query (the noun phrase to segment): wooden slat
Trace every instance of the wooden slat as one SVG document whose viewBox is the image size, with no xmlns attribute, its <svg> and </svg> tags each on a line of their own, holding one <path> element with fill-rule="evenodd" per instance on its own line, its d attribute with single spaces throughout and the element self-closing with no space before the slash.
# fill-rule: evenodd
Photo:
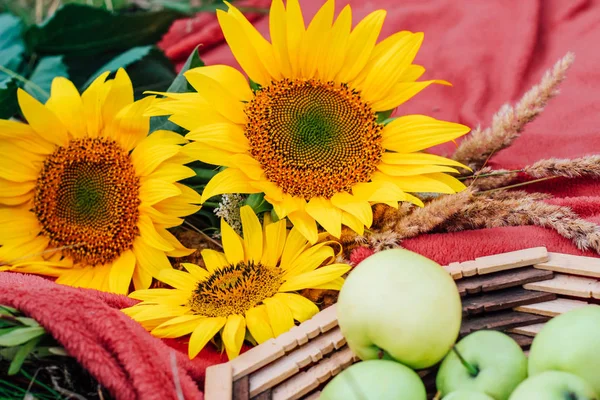
<svg viewBox="0 0 600 400">
<path fill-rule="evenodd" d="M 232 399 L 233 395 L 233 380 L 231 363 L 222 363 L 210 367 L 206 369 L 204 395 L 205 400 L 215 400 Z"/>
<path fill-rule="evenodd" d="M 461 265 L 461 263 L 457 262 L 453 262 L 448 265 L 449 266 L 444 266 L 444 267 L 452 277 L 455 281 L 463 277 Z"/>
<path fill-rule="evenodd" d="M 477 275 L 478 264 L 474 261 L 468 261 L 461 263 L 462 277 L 464 278 L 473 276 Z"/>
<path fill-rule="evenodd" d="M 538 268 L 562 273 L 586 276 L 591 277 L 600 278 L 600 258 L 587 257 L 556 253 L 551 253 L 548 253 L 550 257 L 548 261 L 536 264 L 535 267 Z"/>
<path fill-rule="evenodd" d="M 317 391 L 313 393 L 312 393 L 303 399 L 306 400 L 318 400 L 320 396 L 321 391 Z"/>
<path fill-rule="evenodd" d="M 347 346 L 341 350 L 336 352 L 330 357 L 323 360 L 308 370 L 297 374 L 276 387 L 272 391 L 272 400 L 294 400 L 299 399 L 318 388 L 320 384 L 327 381 L 334 376 L 357 360 L 356 356 L 352 352 Z"/>
<path fill-rule="evenodd" d="M 555 274 L 554 279 L 526 284 L 523 287 L 529 290 L 533 290 L 559 294 L 582 298 L 591 298 L 593 286 L 597 281 L 595 279 L 559 274 Z"/>
<path fill-rule="evenodd" d="M 460 280 L 456 282 L 459 292 L 462 296 L 476 294 L 482 292 L 489 292 L 508 288 L 522 285 L 527 283 L 551 279 L 554 275 L 552 271 L 539 270 L 531 267 L 529 268 L 521 268 L 514 270 L 508 270 L 486 275 L 482 275 Z"/>
<path fill-rule="evenodd" d="M 548 261 L 549 257 L 546 247 L 537 247 L 516 251 L 483 257 L 479 257 L 475 260 L 478 266 L 477 274 L 485 274 L 532 265 Z"/>
<path fill-rule="evenodd" d="M 252 400 L 272 400 L 272 391 L 273 390 L 269 389 L 252 398 Z"/>
<path fill-rule="evenodd" d="M 533 338 L 529 336 L 513 333 L 508 333 L 508 337 L 509 335 L 520 347 L 525 348 L 529 348 L 533 340 Z"/>
<path fill-rule="evenodd" d="M 527 290 L 520 287 L 516 287 L 498 291 L 492 292 L 479 296 L 465 297 L 462 302 L 463 310 L 463 315 L 475 315 L 512 308 L 521 305 L 537 303 L 552 300 L 556 298 L 556 294 L 552 293 L 540 292 Z"/>
<path fill-rule="evenodd" d="M 517 334 L 529 336 L 533 337 L 538 334 L 545 324 L 546 323 L 536 323 L 538 324 L 534 324 L 525 326 L 516 327 L 509 330 L 509 332 Z"/>
<path fill-rule="evenodd" d="M 583 301 L 561 298 L 553 300 L 534 304 L 519 306 L 515 308 L 515 311 L 530 313 L 552 317 L 572 310 L 578 308 L 589 305 L 588 303 Z"/>
<path fill-rule="evenodd" d="M 233 400 L 250 400 L 249 387 L 249 379 L 247 375 L 233 382 Z"/>
<path fill-rule="evenodd" d="M 465 319 L 460 327 L 460 335 L 463 336 L 475 331 L 484 329 L 499 330 L 503 330 L 519 326 L 529 325 L 537 323 L 546 322 L 549 318 L 545 316 L 517 312 L 512 310 L 510 311 L 500 311 L 482 317 Z"/>
<path fill-rule="evenodd" d="M 335 304 L 320 312 L 312 318 L 273 339 L 270 339 L 259 346 L 255 347 L 240 355 L 231 361 L 233 372 L 233 378 L 236 380 L 257 370 L 277 359 L 282 357 L 288 352 L 306 343 L 311 339 L 324 332 L 326 332 L 337 326 L 336 309 Z"/>
<path fill-rule="evenodd" d="M 250 396 L 254 396 L 267 389 L 273 387 L 299 372 L 301 368 L 318 361 L 331 352 L 344 346 L 346 342 L 339 328 L 337 328 L 315 338 L 305 345 L 290 353 L 284 357 L 264 367 L 250 375 Z"/>
</svg>

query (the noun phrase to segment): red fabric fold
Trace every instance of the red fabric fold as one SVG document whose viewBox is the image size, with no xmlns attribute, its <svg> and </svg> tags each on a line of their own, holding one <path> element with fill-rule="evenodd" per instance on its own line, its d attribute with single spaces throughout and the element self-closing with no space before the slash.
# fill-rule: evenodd
<svg viewBox="0 0 600 400">
<path fill-rule="evenodd" d="M 415 61 L 428 69 L 423 79 L 445 79 L 453 83 L 453 87 L 432 86 L 399 108 L 395 115 L 422 114 L 463 123 L 472 127 L 489 125 L 492 116 L 504 103 L 517 101 L 524 92 L 539 81 L 543 73 L 570 50 L 576 54 L 576 61 L 561 89 L 561 94 L 550 102 L 542 115 L 528 126 L 512 147 L 498 153 L 490 162 L 493 167 L 515 169 L 549 157 L 569 158 L 600 153 L 600 75 L 597 71 L 600 55 L 596 48 L 600 38 L 600 5 L 598 0 L 461 1 L 447 0 L 338 0 L 335 5 L 338 12 L 348 3 L 352 6 L 354 24 L 376 8 L 388 9 L 387 18 L 382 31 L 382 38 L 400 30 L 425 31 L 425 41 Z M 174 383 L 170 365 L 171 347 L 154 338 L 117 309 L 132 303 L 126 298 L 64 287 L 35 277 L 0 272 L 0 302 L 20 309 L 39 321 L 105 386 L 119 399 L 175 399 Z M 591 252 L 581 252 L 568 240 L 549 229 L 527 226 L 427 235 L 404 241 L 404 246 L 444 264 L 453 261 L 462 261 L 485 255 L 536 246 L 545 246 L 551 251 L 598 256 Z M 201 44 L 202 57 L 207 64 L 238 65 L 225 45 L 214 15 L 206 14 L 193 20 L 177 22 L 160 44 L 174 61 L 182 63 L 196 45 Z M 592 179 L 558 179 L 533 186 L 528 189 L 554 194 L 552 203 L 567 206 L 590 221 L 600 223 L 600 184 Z M 202 387 L 205 366 L 226 360 L 208 347 L 191 363 L 182 352 L 177 355 L 178 369 L 186 398 L 199 398 L 200 392 L 193 381 Z M 323 2 L 319 0 L 300 0 L 307 21 Z M 437 154 L 449 155 L 453 150 L 453 143 L 434 148 Z M 265 35 L 268 31 L 268 18 L 256 19 L 256 26 Z M 270 2 L 257 0 L 249 4 L 260 6 Z M 186 347 L 176 340 L 174 347 Z"/>
</svg>

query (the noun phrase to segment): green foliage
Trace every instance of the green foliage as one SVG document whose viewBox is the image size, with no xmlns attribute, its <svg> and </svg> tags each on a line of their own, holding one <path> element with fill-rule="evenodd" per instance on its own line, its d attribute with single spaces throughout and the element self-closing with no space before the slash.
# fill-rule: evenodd
<svg viewBox="0 0 600 400">
<path fill-rule="evenodd" d="M 52 79 L 60 75 L 72 80 L 79 90 L 83 91 L 95 78 L 105 71 L 116 72 L 120 67 L 127 70 L 136 88 L 135 99 L 143 98 L 143 92 L 148 90 L 165 91 L 176 76 L 173 65 L 155 45 L 166 32 L 174 20 L 183 16 L 180 12 L 171 9 L 141 10 L 126 0 L 63 0 L 60 7 L 42 23 L 31 23 L 31 18 L 19 11 L 15 4 L 3 7 L 3 0 L 0 0 L 0 8 L 9 9 L 18 14 L 23 18 L 7 13 L 0 14 L 0 118 L 4 119 L 17 116 L 18 108 L 16 93 L 20 86 L 41 102 L 48 101 Z M 19 4 L 29 0 L 19 0 Z"/>
</svg>

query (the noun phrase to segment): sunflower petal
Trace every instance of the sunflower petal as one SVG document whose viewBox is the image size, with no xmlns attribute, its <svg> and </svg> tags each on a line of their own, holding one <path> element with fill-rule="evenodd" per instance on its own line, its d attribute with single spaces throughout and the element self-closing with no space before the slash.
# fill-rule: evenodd
<svg viewBox="0 0 600 400">
<path fill-rule="evenodd" d="M 150 118 L 144 115 L 146 110 L 154 100 L 154 96 L 148 96 L 129 105 L 120 110 L 113 120 L 108 123 L 102 134 L 105 137 L 111 138 L 115 140 L 127 151 L 132 149 L 143 139 L 147 136 L 150 126 Z"/>
<path fill-rule="evenodd" d="M 314 77 L 319 63 L 325 56 L 325 51 L 327 50 L 328 40 L 322 40 L 328 37 L 332 26 L 334 13 L 334 0 L 327 0 L 323 6 L 318 11 L 308 26 L 301 48 L 299 60 L 302 67 L 302 75 L 305 79 Z"/>
<path fill-rule="evenodd" d="M 151 206 L 160 202 L 166 199 L 174 197 L 182 194 L 181 190 L 174 184 L 156 179 L 147 179 L 140 185 L 139 196 L 142 202 L 146 205 Z"/>
<path fill-rule="evenodd" d="M 240 208 L 240 213 L 242 224 L 243 234 L 245 247 L 247 251 L 247 258 L 256 262 L 260 261 L 263 255 L 263 237 L 261 225 L 256 215 L 250 206 L 247 205 Z"/>
<path fill-rule="evenodd" d="M 368 201 L 362 200 L 346 192 L 338 192 L 331 199 L 331 203 L 336 207 L 355 217 L 363 224 L 368 227 L 371 227 L 373 216 L 371 207 Z"/>
<path fill-rule="evenodd" d="M 277 222 L 267 225 L 265 229 L 265 237 L 264 252 L 261 260 L 261 264 L 271 267 L 276 267 L 282 255 L 286 240 L 287 233 L 285 220 L 281 220 Z"/>
<path fill-rule="evenodd" d="M 352 19 L 352 12 L 350 6 L 346 5 L 342 10 L 334 23 L 329 35 L 329 49 L 325 49 L 325 59 L 322 64 L 317 67 L 319 71 L 321 78 L 326 82 L 332 81 L 344 64 L 351 29 Z"/>
<path fill-rule="evenodd" d="M 171 269 L 164 269 L 159 272 L 158 280 L 167 284 L 177 289 L 189 292 L 193 291 L 197 285 L 197 280 L 189 273 L 182 271 Z"/>
<path fill-rule="evenodd" d="M 385 97 L 372 103 L 371 106 L 374 111 L 384 111 L 393 109 L 404 103 L 426 88 L 430 85 L 435 83 L 447 86 L 452 86 L 448 82 L 441 80 L 428 80 L 430 81 L 406 82 L 399 82 L 393 85 L 393 86 Z"/>
<path fill-rule="evenodd" d="M 139 267 L 143 269 L 155 278 L 158 278 L 160 271 L 164 269 L 171 269 L 172 267 L 167 257 L 164 252 L 148 245 L 145 242 L 139 235 L 134 241 L 133 246 L 133 251 L 136 257 Z"/>
<path fill-rule="evenodd" d="M 58 118 L 62 123 L 66 127 L 73 137 L 81 138 L 87 136 L 87 128 L 84 116 L 83 103 L 79 92 L 73 83 L 64 77 L 57 77 L 52 81 L 51 88 L 51 95 L 46 105 Z"/>
<path fill-rule="evenodd" d="M 337 238 L 341 237 L 341 223 L 342 211 L 331 203 L 331 200 L 319 197 L 315 197 L 309 201 L 306 207 L 306 212 L 312 217 L 328 232 Z"/>
<path fill-rule="evenodd" d="M 195 315 L 183 315 L 171 319 L 159 325 L 151 331 L 152 335 L 159 338 L 176 338 L 190 334 L 197 326 L 198 322 L 206 317 Z"/>
<path fill-rule="evenodd" d="M 102 116 L 105 124 L 108 125 L 122 109 L 128 106 L 134 102 L 134 92 L 132 83 L 127 73 L 123 68 L 119 68 L 113 81 L 102 108 Z"/>
<path fill-rule="evenodd" d="M 82 94 L 81 97 L 84 109 L 84 113 L 87 126 L 87 134 L 91 137 L 97 137 L 103 129 L 102 106 L 109 91 L 111 86 L 105 82 L 110 72 L 106 71 L 96 78 Z"/>
<path fill-rule="evenodd" d="M 311 288 L 315 286 L 322 285 L 340 277 L 351 269 L 350 265 L 342 264 L 331 264 L 306 273 L 289 277 L 280 287 L 279 292 L 283 292 L 294 291 Z"/>
<path fill-rule="evenodd" d="M 202 203 L 214 196 L 229 193 L 242 193 L 246 194 L 259 193 L 260 191 L 252 186 L 248 181 L 248 177 L 243 172 L 236 168 L 228 168 L 213 177 L 206 186 L 202 194 Z"/>
<path fill-rule="evenodd" d="M 272 297 L 264 299 L 263 302 L 265 304 L 267 313 L 274 336 L 276 337 L 290 330 L 294 325 L 294 320 L 292 312 L 288 306 L 277 298 Z"/>
<path fill-rule="evenodd" d="M 208 271 L 211 273 L 225 266 L 230 265 L 224 253 L 209 249 L 203 249 L 201 253 L 204 263 Z"/>
<path fill-rule="evenodd" d="M 272 0 L 269 16 L 269 22 L 270 36 L 274 53 L 274 56 L 278 62 L 281 72 L 283 76 L 291 76 L 291 69 L 287 41 L 287 21 L 286 12 L 282 0 Z"/>
<path fill-rule="evenodd" d="M 213 338 L 221 329 L 226 323 L 227 319 L 223 317 L 218 317 L 214 318 L 204 318 L 198 321 L 196 327 L 192 333 L 190 338 L 188 350 L 188 355 L 190 359 L 195 358 L 201 350 L 205 347 L 209 340 Z"/>
<path fill-rule="evenodd" d="M 174 246 L 168 241 L 161 236 L 157 231 L 149 216 L 141 214 L 138 218 L 137 226 L 143 241 L 148 245 L 157 249 L 165 251 L 169 251 L 174 250 Z"/>
<path fill-rule="evenodd" d="M 302 323 L 303 322 L 311 318 L 319 312 L 319 308 L 313 302 L 302 296 L 296 294 L 288 293 L 278 293 L 273 296 L 287 306 L 288 306 L 292 313 L 294 319 Z"/>
<path fill-rule="evenodd" d="M 126 294 L 129 292 L 129 288 L 132 278 L 136 263 L 136 258 L 134 254 L 131 250 L 127 250 L 115 261 L 110 270 L 109 281 L 109 287 L 110 291 L 119 294 Z"/>
<path fill-rule="evenodd" d="M 254 339 L 260 344 L 274 337 L 273 331 L 269 319 L 265 305 L 260 305 L 246 311 L 245 316 L 247 327 Z"/>
<path fill-rule="evenodd" d="M 300 56 L 301 46 L 305 36 L 305 26 L 301 8 L 299 4 L 298 0 L 287 0 L 286 19 L 286 30 L 287 46 L 291 69 L 291 77 L 300 77 Z"/>
<path fill-rule="evenodd" d="M 207 279 L 211 274 L 206 270 L 195 264 L 189 263 L 181 263 L 181 264 L 193 277 L 199 281 L 203 281 Z"/>
<path fill-rule="evenodd" d="M 318 239 L 318 232 L 317 225 L 315 219 L 311 216 L 305 211 L 298 210 L 291 213 L 287 216 L 297 230 L 302 233 L 305 239 L 309 241 L 312 244 L 316 243 Z"/>
<path fill-rule="evenodd" d="M 221 221 L 221 230 L 222 240 L 224 252 L 229 264 L 235 265 L 246 260 L 244 249 L 244 244 L 242 240 L 239 236 L 223 218 Z"/>
<path fill-rule="evenodd" d="M 147 289 L 151 286 L 153 277 L 145 270 L 139 267 L 135 267 L 132 279 L 134 286 L 134 290 L 143 290 Z M 103 290 L 102 288 L 98 290 Z"/>
<path fill-rule="evenodd" d="M 66 128 L 54 113 L 26 92 L 19 88 L 17 92 L 18 101 L 22 112 L 29 124 L 36 132 L 40 136 L 44 139 L 59 146 L 66 146 L 69 140 L 69 136 Z"/>
<path fill-rule="evenodd" d="M 240 315 L 234 314 L 228 316 L 227 321 L 223 330 L 222 337 L 229 361 L 235 358 L 239 355 L 245 337 L 246 327 L 246 322 L 244 317 Z"/>
<path fill-rule="evenodd" d="M 196 74 L 207 76 L 220 84 L 228 93 L 239 101 L 249 101 L 253 99 L 253 94 L 245 77 L 236 69 L 227 65 L 209 65 L 187 71 L 190 77 Z M 202 90 L 202 88 L 195 88 L 198 90 Z M 193 81 L 189 82 L 194 86 Z"/>
</svg>

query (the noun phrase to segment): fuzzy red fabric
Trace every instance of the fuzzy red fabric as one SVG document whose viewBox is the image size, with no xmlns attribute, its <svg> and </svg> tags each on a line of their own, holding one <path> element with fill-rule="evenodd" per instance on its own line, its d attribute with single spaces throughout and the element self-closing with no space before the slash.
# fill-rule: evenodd
<svg viewBox="0 0 600 400">
<path fill-rule="evenodd" d="M 600 38 L 600 3 L 595 0 L 462 1 L 446 0 L 338 0 L 336 6 L 338 12 L 347 2 L 352 6 L 354 23 L 377 8 L 389 9 L 381 37 L 400 30 L 423 31 L 426 39 L 415 62 L 428 68 L 424 79 L 434 78 L 449 80 L 454 87 L 432 86 L 399 108 L 396 115 L 418 113 L 475 126 L 489 124 L 492 116 L 505 102 L 518 100 L 522 94 L 540 79 L 543 73 L 568 51 L 576 53 L 576 60 L 559 96 L 550 102 L 545 112 L 533 123 L 528 126 L 512 147 L 497 154 L 490 164 L 498 168 L 518 168 L 548 157 L 569 158 L 600 153 L 600 75 L 597 71 L 600 59 L 596 46 Z M 151 336 L 116 309 L 131 304 L 126 298 L 64 287 L 36 278 L 0 272 L 0 302 L 23 310 L 52 332 L 63 345 L 119 399 L 175 398 L 173 378 L 169 361 L 171 347 Z M 568 240 L 548 229 L 533 227 L 513 227 L 423 236 L 403 242 L 404 246 L 444 264 L 496 253 L 544 245 L 551 251 L 598 256 L 590 252 L 582 253 Z M 191 21 L 178 22 L 160 44 L 177 63 L 183 62 L 194 47 L 201 43 L 202 57 L 207 64 L 221 63 L 238 66 L 224 43 L 214 15 L 207 14 Z M 600 223 L 600 186 L 597 181 L 557 179 L 528 189 L 554 194 L 552 203 L 568 206 L 588 220 Z M 191 363 L 184 354 L 178 354 L 177 359 L 183 390 L 188 399 L 200 395 L 192 380 L 202 385 L 205 366 L 225 360 L 208 347 Z M 307 21 L 316 11 L 323 0 L 300 0 Z M 268 33 L 268 18 L 256 19 L 256 25 L 261 32 Z M 453 144 L 435 148 L 438 154 L 450 155 Z M 185 349 L 184 342 L 170 341 L 171 346 Z"/>
</svg>

